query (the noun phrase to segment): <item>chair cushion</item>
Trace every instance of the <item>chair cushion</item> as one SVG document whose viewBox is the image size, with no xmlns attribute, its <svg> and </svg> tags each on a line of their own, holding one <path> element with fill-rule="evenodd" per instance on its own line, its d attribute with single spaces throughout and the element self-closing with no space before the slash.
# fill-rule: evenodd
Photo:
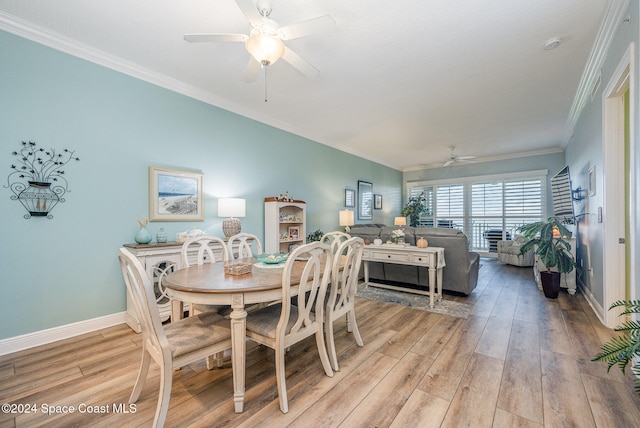
<svg viewBox="0 0 640 428">
<path fill-rule="evenodd" d="M 182 319 L 164 326 L 165 334 L 167 338 L 174 358 L 215 344 L 225 340 L 230 340 L 231 336 L 230 329 L 230 321 L 213 312 L 206 312 L 197 315 Z"/>
<path fill-rule="evenodd" d="M 275 340 L 276 336 L 276 330 L 282 310 L 282 305 L 279 303 L 255 310 L 247 315 L 246 324 L 246 330 Z M 298 318 L 298 310 L 297 306 L 291 305 L 291 311 L 289 319 L 285 332 L 288 334 Z M 313 320 L 313 314 L 311 314 L 311 319 Z"/>
</svg>

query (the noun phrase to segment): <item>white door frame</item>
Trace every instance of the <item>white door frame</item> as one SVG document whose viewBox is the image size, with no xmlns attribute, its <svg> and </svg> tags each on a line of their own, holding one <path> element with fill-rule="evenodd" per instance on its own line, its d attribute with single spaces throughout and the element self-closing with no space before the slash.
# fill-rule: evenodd
<svg viewBox="0 0 640 428">
<path fill-rule="evenodd" d="M 636 106 L 635 105 L 635 74 L 634 43 L 630 43 L 602 95 L 603 117 L 603 216 L 604 220 L 603 237 L 604 246 L 603 277 L 603 306 L 606 326 L 613 327 L 620 323 L 619 311 L 608 311 L 610 305 L 617 300 L 625 299 L 625 281 L 626 277 L 625 254 L 625 244 L 620 243 L 620 239 L 625 237 L 625 215 L 630 215 L 634 219 L 633 204 L 630 213 L 625 213 L 624 159 L 625 115 L 623 98 L 626 91 L 629 90 L 629 134 L 631 153 L 631 159 L 634 159 Z M 633 162 L 631 162 L 630 195 L 634 195 L 633 183 L 635 174 Z M 631 268 L 631 298 L 634 298 L 634 272 Z M 634 260 L 634 241 L 627 244 L 632 252 L 632 260 Z M 635 240 L 634 225 L 631 221 L 631 240 Z"/>
</svg>

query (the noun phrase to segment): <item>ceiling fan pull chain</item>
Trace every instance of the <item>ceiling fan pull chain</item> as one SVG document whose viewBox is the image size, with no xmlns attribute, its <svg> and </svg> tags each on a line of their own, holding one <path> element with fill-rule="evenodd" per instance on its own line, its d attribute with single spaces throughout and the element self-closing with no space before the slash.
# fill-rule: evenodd
<svg viewBox="0 0 640 428">
<path fill-rule="evenodd" d="M 267 101 L 267 67 L 264 65 L 262 65 L 262 67 L 264 71 L 264 98 L 265 104 Z"/>
</svg>

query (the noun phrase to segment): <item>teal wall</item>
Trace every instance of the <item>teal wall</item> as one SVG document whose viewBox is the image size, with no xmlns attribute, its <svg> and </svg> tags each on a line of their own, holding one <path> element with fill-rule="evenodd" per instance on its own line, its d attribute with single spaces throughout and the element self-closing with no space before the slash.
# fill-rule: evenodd
<svg viewBox="0 0 640 428">
<path fill-rule="evenodd" d="M 597 223 L 597 208 L 604 206 L 604 194 L 603 187 L 605 178 L 603 158 L 603 111 L 602 94 L 611 79 L 616 68 L 630 44 L 634 42 L 635 70 L 634 78 L 637 86 L 639 81 L 638 66 L 639 19 L 640 15 L 638 1 L 632 0 L 625 16 L 630 16 L 630 21 L 620 23 L 601 70 L 601 86 L 591 101 L 587 103 L 575 127 L 573 136 L 566 149 L 566 158 L 577 184 L 586 189 L 588 170 L 593 164 L 596 168 L 596 195 L 586 198 L 580 207 L 581 220 L 579 227 L 578 263 L 583 263 L 585 268 L 590 266 L 593 270 L 593 276 L 584 273 L 581 283 L 601 306 L 604 300 L 604 223 Z M 640 153 L 637 145 L 640 138 L 639 119 L 636 115 L 634 159 L 629 159 L 630 164 L 634 166 L 636 172 L 635 181 L 631 186 L 635 191 L 631 198 L 636 213 L 640 212 Z M 631 268 L 636 279 L 635 290 L 636 299 L 640 294 L 640 284 L 636 281 L 640 276 L 640 263 L 637 263 L 637 256 L 640 252 L 640 240 L 636 238 L 635 260 L 631 260 Z M 638 114 L 640 103 L 639 93 L 637 87 L 632 95 Z M 635 230 L 640 230 L 640 217 L 630 219 L 635 225 Z"/>
<path fill-rule="evenodd" d="M 0 31 L 0 169 L 7 177 L 14 162 L 12 152 L 19 149 L 22 140 L 33 140 L 41 147 L 74 150 L 81 160 L 65 167 L 70 190 L 65 201 L 52 210 L 53 219 L 24 218 L 25 211 L 19 203 L 10 199 L 11 193 L 4 180 L 0 190 L 2 252 L 0 270 L 3 274 L 0 308 L 0 339 L 7 338 L 125 311 L 125 290 L 117 262 L 117 248 L 132 240 L 139 227 L 135 219 L 148 217 L 148 166 L 158 166 L 204 172 L 205 222 L 151 222 L 150 229 L 154 235 L 163 226 L 171 237 L 194 226 L 221 237 L 221 219 L 217 217 L 217 198 L 222 197 L 241 197 L 247 199 L 247 216 L 243 220 L 243 230 L 264 237 L 263 198 L 288 191 L 293 197 L 307 201 L 307 229 L 338 230 L 338 211 L 344 207 L 344 187 L 356 188 L 359 179 L 373 182 L 375 192 L 383 195 L 383 210 L 374 212 L 373 222 L 388 223 L 401 208 L 402 180 L 401 172 L 271 127 L 86 61 Z"/>
</svg>

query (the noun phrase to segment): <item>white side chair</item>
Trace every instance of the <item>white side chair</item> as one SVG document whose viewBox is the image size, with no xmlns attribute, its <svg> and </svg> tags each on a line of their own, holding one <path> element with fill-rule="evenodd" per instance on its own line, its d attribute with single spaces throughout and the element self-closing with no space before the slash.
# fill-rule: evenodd
<svg viewBox="0 0 640 428">
<path fill-rule="evenodd" d="M 363 255 L 364 245 L 363 238 L 353 237 L 343 242 L 338 248 L 333 260 L 332 274 L 328 300 L 327 301 L 325 321 L 325 329 L 328 352 L 334 370 L 339 370 L 335 345 L 333 324 L 335 320 L 342 316 L 346 316 L 347 331 L 352 332 L 358 346 L 362 347 L 364 344 L 357 326 L 355 308 L 355 298 L 358 282 L 358 278 Z"/>
<path fill-rule="evenodd" d="M 338 231 L 335 231 L 326 233 L 321 237 L 320 242 L 330 245 L 332 253 L 335 254 L 339 246 L 345 241 L 352 237 L 350 235 L 344 232 Z"/>
<path fill-rule="evenodd" d="M 255 254 L 259 255 L 263 252 L 261 243 L 257 236 L 253 234 L 241 232 L 241 233 L 231 236 L 227 242 L 228 256 L 230 260 L 241 258 L 250 258 Z M 233 247 L 237 245 L 237 252 L 235 255 Z"/>
<path fill-rule="evenodd" d="M 229 255 L 225 241 L 220 237 L 209 235 L 200 235 L 195 237 L 190 238 L 183 243 L 181 251 L 181 259 L 183 267 L 188 267 L 193 264 L 196 265 L 202 265 L 206 263 L 225 262 L 229 261 Z M 214 311 L 223 314 L 231 313 L 230 307 L 225 306 L 211 305 L 190 304 L 189 315 L 207 311 Z M 210 244 L 217 242 L 221 250 L 217 256 Z M 195 263 L 190 262 L 189 253 L 195 250 L 196 253 Z"/>
<path fill-rule="evenodd" d="M 327 376 L 332 377 L 333 373 L 325 345 L 323 331 L 324 311 L 322 303 L 325 298 L 327 284 L 330 278 L 332 265 L 332 254 L 329 246 L 316 241 L 299 247 L 293 250 L 285 264 L 282 276 L 282 302 L 258 309 L 248 314 L 246 321 L 247 337 L 275 350 L 275 365 L 280 409 L 284 413 L 288 413 L 288 404 L 285 375 L 285 357 L 286 349 L 310 336 L 315 335 L 317 347 L 323 367 Z M 292 273 L 301 273 L 296 305 L 291 304 Z M 304 252 L 306 261 L 295 261 Z M 314 313 L 312 309 L 317 301 L 318 310 Z"/>
<path fill-rule="evenodd" d="M 140 321 L 142 340 L 142 359 L 139 372 L 128 403 L 136 403 L 142 392 L 152 358 L 160 367 L 160 384 L 158 401 L 152 427 L 160 427 L 164 425 L 168 410 L 172 386 L 173 370 L 202 359 L 212 354 L 217 354 L 231 348 L 231 337 L 228 320 L 215 313 L 209 312 L 170 323 L 163 326 L 160 319 L 152 283 L 138 259 L 125 249 L 121 248 L 119 252 L 120 265 L 127 289 L 133 302 Z"/>
</svg>

